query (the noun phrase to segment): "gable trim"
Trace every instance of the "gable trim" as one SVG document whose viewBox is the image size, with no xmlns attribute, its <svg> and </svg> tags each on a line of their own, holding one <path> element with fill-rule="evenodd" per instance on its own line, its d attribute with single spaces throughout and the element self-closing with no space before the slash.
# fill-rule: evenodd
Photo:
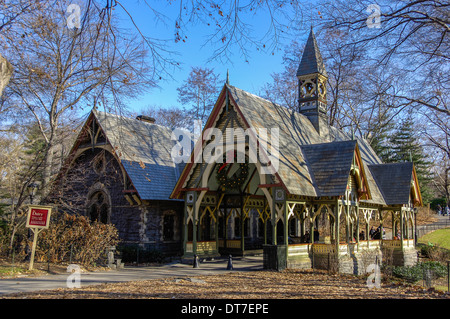
<svg viewBox="0 0 450 319">
<path fill-rule="evenodd" d="M 240 109 L 238 104 L 231 93 L 228 85 L 225 84 L 213 109 L 202 131 L 201 136 L 196 143 L 193 151 L 190 156 L 189 163 L 186 164 L 170 196 L 171 199 L 180 199 L 186 182 L 189 177 L 192 173 L 192 171 L 199 160 L 199 158 L 194 158 L 194 156 L 202 154 L 200 151 L 200 147 L 203 150 L 205 142 L 209 141 L 203 139 L 206 130 L 215 127 L 215 124 L 219 118 L 220 114 L 222 114 L 224 108 L 229 106 L 229 104 L 233 106 L 238 116 L 243 123 L 245 130 L 251 128 L 249 123 Z M 281 182 L 281 186 L 288 194 L 289 192 L 277 172 L 273 175 Z M 269 158 L 265 152 L 260 152 L 259 156 L 263 156 L 267 163 L 269 163 Z M 250 138 L 257 140 L 257 136 L 254 136 L 254 132 L 250 131 L 249 134 L 253 134 Z"/>
<path fill-rule="evenodd" d="M 56 178 L 55 181 L 60 179 L 71 167 L 73 163 L 85 150 L 82 150 L 79 154 L 78 151 L 80 149 L 81 141 L 82 139 L 89 135 L 91 140 L 92 148 L 100 148 L 110 153 L 115 159 L 118 163 L 122 173 L 123 180 L 124 186 L 128 180 L 131 183 L 132 189 L 124 189 L 122 193 L 132 193 L 139 194 L 133 183 L 133 182 L 123 165 L 122 161 L 117 155 L 105 131 L 101 125 L 97 117 L 95 109 L 93 109 L 82 127 L 68 156 L 65 161 L 64 165 L 61 169 Z M 104 134 L 106 141 L 106 145 L 97 145 L 93 144 L 95 140 L 99 135 L 101 130 Z M 98 130 L 94 137 L 90 132 L 88 127 L 95 123 L 98 125 Z"/>
<path fill-rule="evenodd" d="M 358 200 L 368 200 L 372 199 L 372 197 L 369 186 L 367 177 L 362 160 L 358 144 L 356 141 L 355 148 L 354 161 L 354 165 L 356 165 L 358 169 L 354 171 L 356 172 L 355 177 L 357 177 L 358 189 Z"/>
</svg>

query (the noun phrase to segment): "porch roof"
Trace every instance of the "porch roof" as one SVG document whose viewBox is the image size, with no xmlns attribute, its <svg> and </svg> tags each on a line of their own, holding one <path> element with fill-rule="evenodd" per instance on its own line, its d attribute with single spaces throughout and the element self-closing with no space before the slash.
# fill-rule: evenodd
<svg viewBox="0 0 450 319">
<path fill-rule="evenodd" d="M 402 163 L 390 163 L 386 164 L 370 165 L 369 168 L 372 173 L 377 184 L 384 197 L 386 204 L 391 205 L 407 204 L 409 201 L 411 190 L 411 183 L 414 177 L 414 168 L 412 162 L 404 162 Z M 421 202 L 421 198 L 417 200 Z"/>
<path fill-rule="evenodd" d="M 356 145 L 357 144 L 364 168 L 367 173 L 367 165 L 381 163 L 381 161 L 366 141 L 359 138 L 352 140 L 348 134 L 329 125 L 322 118 L 323 124 L 326 128 L 321 136 L 306 116 L 230 85 L 226 85 L 232 98 L 249 125 L 254 128 L 279 128 L 279 165 L 278 174 L 286 188 L 291 194 L 309 196 L 335 196 L 344 194 Z M 373 195 L 369 202 L 383 204 L 385 203 L 378 189 L 376 185 L 370 173 L 366 174 L 368 186 Z"/>
<path fill-rule="evenodd" d="M 310 169 L 310 173 L 314 176 L 318 196 L 337 196 L 345 194 L 346 189 L 357 142 L 354 140 L 345 141 L 307 145 L 301 147 L 303 152 L 306 156 L 307 162 Z"/>
</svg>

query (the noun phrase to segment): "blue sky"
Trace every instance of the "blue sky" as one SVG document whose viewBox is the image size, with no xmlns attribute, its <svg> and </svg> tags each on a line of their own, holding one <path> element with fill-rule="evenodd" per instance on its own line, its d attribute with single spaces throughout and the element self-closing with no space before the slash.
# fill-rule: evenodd
<svg viewBox="0 0 450 319">
<path fill-rule="evenodd" d="M 210 45 L 202 46 L 205 42 L 205 37 L 211 29 L 201 24 L 190 25 L 186 32 L 187 37 L 186 42 L 179 41 L 175 43 L 174 38 L 175 28 L 174 24 L 178 13 L 179 2 L 175 1 L 171 4 L 166 1 L 149 1 L 150 5 L 155 5 L 157 10 L 168 17 L 167 24 L 156 20 L 149 7 L 144 4 L 130 1 L 125 7 L 143 34 L 157 39 L 168 39 L 169 49 L 175 51 L 180 55 L 174 57 L 181 62 L 180 68 L 171 70 L 172 79 L 168 78 L 159 83 L 160 88 L 154 88 L 148 93 L 129 103 L 130 111 L 137 112 L 149 105 L 165 107 L 181 106 L 177 99 L 177 90 L 187 78 L 192 67 L 200 66 L 212 68 L 225 83 L 227 71 L 229 71 L 230 84 L 257 95 L 261 92 L 263 85 L 271 81 L 271 74 L 283 70 L 282 59 L 284 45 L 294 39 L 287 38 L 272 55 L 272 51 L 264 52 L 260 50 L 253 49 L 247 63 L 237 48 L 232 48 L 232 63 L 226 63 L 218 61 L 207 62 L 216 48 Z M 259 12 L 256 16 L 245 17 L 259 33 L 266 32 L 268 19 L 265 12 Z M 116 13 L 123 18 L 123 25 L 132 27 L 130 21 L 121 8 L 117 8 Z M 296 39 L 300 41 L 306 41 L 308 34 L 304 34 L 304 39 Z"/>
</svg>

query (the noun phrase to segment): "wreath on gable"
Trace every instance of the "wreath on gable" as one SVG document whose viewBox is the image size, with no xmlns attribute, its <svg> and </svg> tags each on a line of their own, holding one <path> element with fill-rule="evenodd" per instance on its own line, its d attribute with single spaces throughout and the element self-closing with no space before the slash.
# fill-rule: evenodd
<svg viewBox="0 0 450 319">
<path fill-rule="evenodd" d="M 231 159 L 229 157 L 225 159 L 223 164 L 218 166 L 217 171 L 216 178 L 219 185 L 223 191 L 231 190 L 235 189 L 239 189 L 247 178 L 248 176 L 248 163 L 239 163 L 239 168 L 233 175 L 229 177 L 228 174 L 229 168 L 235 161 L 231 162 Z M 234 152 L 234 159 L 237 159 L 237 155 L 236 151 L 232 151 Z"/>
</svg>

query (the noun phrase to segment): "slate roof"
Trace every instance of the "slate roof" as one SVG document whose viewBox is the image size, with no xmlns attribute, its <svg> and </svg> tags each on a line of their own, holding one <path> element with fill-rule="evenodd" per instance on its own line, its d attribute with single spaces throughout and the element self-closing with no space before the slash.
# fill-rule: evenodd
<svg viewBox="0 0 450 319">
<path fill-rule="evenodd" d="M 384 197 L 387 205 L 395 205 L 408 203 L 413 175 L 413 163 L 409 162 L 404 162 L 402 163 L 392 163 L 377 165 L 369 165 L 369 168 L 378 186 Z"/>
<path fill-rule="evenodd" d="M 368 202 L 381 204 L 385 203 L 381 194 L 378 190 L 371 191 L 377 186 L 366 166 L 383 163 L 366 141 L 358 138 L 353 141 L 349 135 L 329 125 L 323 120 L 322 126 L 328 128 L 320 135 L 306 116 L 247 92 L 230 85 L 226 85 L 232 98 L 236 103 L 250 126 L 256 128 L 264 127 L 266 128 L 279 127 L 279 165 L 278 174 L 286 187 L 291 194 L 317 197 L 321 196 L 344 195 L 345 189 L 342 185 L 347 183 L 356 143 L 360 152 L 372 197 Z M 320 170 L 327 169 L 327 173 Z"/>
<path fill-rule="evenodd" d="M 319 73 L 327 77 L 327 73 L 324 64 L 312 27 L 303 52 L 302 58 L 297 71 L 297 76 L 306 75 L 315 73 Z"/>
<path fill-rule="evenodd" d="M 111 145 L 120 159 L 123 166 L 142 200 L 168 200 L 172 190 L 185 164 L 174 164 L 171 155 L 171 151 L 175 141 L 171 141 L 171 136 L 172 130 L 163 126 L 134 119 L 93 110 L 94 115 Z"/>
<path fill-rule="evenodd" d="M 412 163 L 383 164 L 366 141 L 362 139 L 352 140 L 349 135 L 329 125 L 323 120 L 322 126 L 328 128 L 319 134 L 306 116 L 271 102 L 230 85 L 226 84 L 223 90 L 228 90 L 231 99 L 237 106 L 239 111 L 250 127 L 259 128 L 279 128 L 279 168 L 277 173 L 283 183 L 291 194 L 317 197 L 324 196 L 339 196 L 345 193 L 352 162 L 356 147 L 361 157 L 371 196 L 366 202 L 383 205 L 403 204 L 408 202 L 412 172 Z M 168 200 L 183 170 L 185 164 L 174 164 L 170 153 L 175 142 L 171 140 L 171 129 L 159 125 L 93 110 L 93 112 L 111 145 L 120 159 L 123 166 L 142 200 Z"/>
<path fill-rule="evenodd" d="M 337 196 L 345 194 L 356 147 L 357 141 L 355 140 L 307 145 L 302 145 L 302 150 L 305 155 L 308 165 L 310 169 L 310 173 L 313 177 L 317 186 L 317 191 L 319 196 Z"/>
</svg>

